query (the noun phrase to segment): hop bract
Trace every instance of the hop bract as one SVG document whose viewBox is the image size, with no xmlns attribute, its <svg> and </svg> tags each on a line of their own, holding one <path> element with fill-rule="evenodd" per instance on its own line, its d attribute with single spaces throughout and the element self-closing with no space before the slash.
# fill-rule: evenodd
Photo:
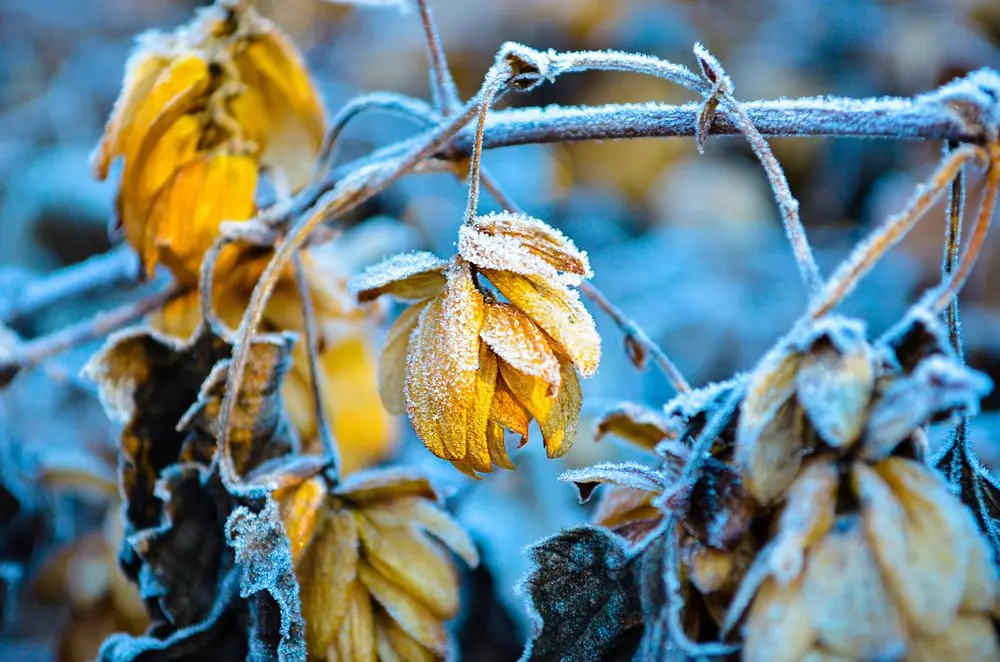
<svg viewBox="0 0 1000 662">
<path fill-rule="evenodd" d="M 122 157 L 124 164 L 117 200 L 117 219 L 127 241 L 138 251 L 147 274 L 163 261 L 181 281 L 195 282 L 202 256 L 215 239 L 222 221 L 247 219 L 255 212 L 254 199 L 260 168 L 278 171 L 294 190 L 304 185 L 324 136 L 325 121 L 324 109 L 300 56 L 289 40 L 271 23 L 243 5 L 222 1 L 199 12 L 192 22 L 170 33 L 146 33 L 127 62 L 122 89 L 91 162 L 96 178 L 105 179 L 114 158 Z"/>
<path fill-rule="evenodd" d="M 386 294 L 417 301 L 390 328 L 380 364 L 380 393 L 388 411 L 408 414 L 415 431 L 430 451 L 468 473 L 491 471 L 494 465 L 513 469 L 504 446 L 504 429 L 517 433 L 525 444 L 532 419 L 539 423 L 548 457 L 559 457 L 569 450 L 575 435 L 582 400 L 577 372 L 586 377 L 596 372 L 600 358 L 600 340 L 593 321 L 572 287 L 591 274 L 587 257 L 566 237 L 540 220 L 504 212 L 480 217 L 459 231 L 459 254 L 445 262 L 426 252 L 395 256 L 369 269 L 350 284 L 362 302 Z"/>
<path fill-rule="evenodd" d="M 472 566 L 478 565 L 478 554 L 466 532 L 437 505 L 438 497 L 425 477 L 397 470 L 378 470 L 353 474 L 332 490 L 318 477 L 276 491 L 299 579 L 309 659 L 317 661 L 364 660 L 430 660 L 446 658 L 452 646 L 443 622 L 457 615 L 459 607 L 458 572 L 445 547 L 453 551 Z"/>
</svg>

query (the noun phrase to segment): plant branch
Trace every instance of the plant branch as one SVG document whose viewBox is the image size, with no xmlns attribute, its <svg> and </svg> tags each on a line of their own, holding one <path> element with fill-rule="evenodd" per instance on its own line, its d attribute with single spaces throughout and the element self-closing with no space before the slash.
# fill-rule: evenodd
<svg viewBox="0 0 1000 662">
<path fill-rule="evenodd" d="M 296 284 L 302 300 L 304 323 L 304 338 L 310 376 L 311 395 L 315 412 L 317 433 L 320 439 L 326 461 L 327 473 L 335 482 L 340 480 L 340 463 L 338 449 L 327 414 L 323 399 L 320 381 L 322 377 L 318 364 L 319 346 L 319 332 L 311 293 L 306 277 L 301 254 L 295 253 L 293 260 L 293 267 Z"/>
<path fill-rule="evenodd" d="M 958 262 L 961 241 L 962 223 L 964 214 L 966 191 L 966 178 L 964 167 L 958 174 L 952 183 L 948 207 L 946 211 L 946 226 L 942 262 L 942 280 L 948 279 L 954 272 Z M 958 297 L 956 296 L 949 306 L 946 315 L 949 337 L 952 346 L 960 360 L 964 360 L 964 350 L 961 336 Z"/>
<path fill-rule="evenodd" d="M 675 390 L 679 393 L 689 392 L 692 388 L 680 371 L 661 348 L 646 334 L 642 328 L 629 318 L 598 289 L 588 282 L 584 281 L 579 286 L 580 291 L 588 297 L 612 319 L 626 338 L 626 342 L 633 342 L 646 352 L 651 355 L 658 366 Z"/>
<path fill-rule="evenodd" d="M 8 323 L 30 315 L 51 305 L 101 289 L 111 288 L 122 284 L 137 282 L 139 273 L 138 258 L 130 247 L 123 245 L 99 255 L 30 280 L 14 292 L 3 292 L 7 296 L 0 300 L 0 323 Z"/>
<path fill-rule="evenodd" d="M 93 317 L 44 336 L 17 345 L 9 358 L 0 363 L 0 375 L 16 373 L 21 370 L 31 369 L 40 363 L 60 353 L 78 345 L 101 338 L 138 320 L 168 303 L 182 294 L 185 290 L 179 285 L 175 283 L 164 289 L 113 309 L 100 312 Z"/>
<path fill-rule="evenodd" d="M 451 115 L 460 104 L 457 89 L 449 68 L 444 48 L 428 0 L 417 0 L 418 7 L 425 36 L 425 43 L 428 56 L 431 96 L 434 106 L 445 116 Z"/>
<path fill-rule="evenodd" d="M 811 305 L 805 319 L 816 319 L 828 313 L 854 289 L 863 276 L 869 272 L 883 255 L 909 232 L 950 185 L 965 163 L 983 155 L 983 149 L 967 145 L 951 152 L 924 185 L 917 188 L 917 193 L 909 202 L 905 209 L 887 220 L 864 240 L 833 274 Z"/>
<path fill-rule="evenodd" d="M 705 114 L 699 118 L 699 150 L 701 146 L 701 137 L 707 135 L 716 117 L 715 108 L 719 103 L 736 118 L 754 152 L 766 173 L 781 214 L 786 234 L 792 247 L 801 276 L 811 295 L 817 292 L 822 284 L 819 270 L 799 215 L 799 203 L 793 195 L 781 165 L 742 105 L 733 94 L 733 84 L 719 61 L 700 44 L 696 44 L 694 51 L 699 60 L 703 73 L 710 83 L 714 84 L 713 93 L 704 104 Z"/>
</svg>

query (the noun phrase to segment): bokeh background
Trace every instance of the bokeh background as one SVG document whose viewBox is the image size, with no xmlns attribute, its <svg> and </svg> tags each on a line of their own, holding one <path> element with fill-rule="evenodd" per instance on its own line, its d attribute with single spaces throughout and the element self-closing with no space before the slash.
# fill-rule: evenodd
<svg viewBox="0 0 1000 662">
<path fill-rule="evenodd" d="M 695 385 L 748 369 L 802 311 L 805 300 L 765 177 L 742 138 L 712 138 L 700 156 L 692 139 L 664 139 L 510 148 L 487 154 L 484 162 L 521 206 L 568 233 L 592 257 L 596 285 L 657 340 Z M 511 39 L 537 48 L 638 50 L 694 67 L 691 45 L 700 40 L 722 60 L 743 99 L 836 94 L 856 97 L 917 94 L 983 66 L 1000 67 L 1000 3 L 995 0 L 757 0 L 749 3 L 720 0 L 433 0 L 432 5 L 463 98 L 473 95 L 500 44 Z M 136 32 L 184 23 L 200 3 L 174 0 L 0 0 L 0 301 L 43 273 L 106 251 L 115 184 L 92 181 L 86 161 L 119 88 L 124 62 Z M 72 611 L 58 600 L 42 600 L 32 575 L 62 544 L 100 526 L 99 496 L 53 496 L 33 480 L 30 468 L 90 448 L 92 457 L 107 457 L 117 434 L 77 371 L 94 347 L 87 345 L 47 363 L 0 393 L 0 481 L 35 495 L 39 518 L 24 518 L 23 504 L 0 489 L 0 579 L 17 576 L 18 610 L 5 595 L 0 660 L 51 660 Z M 561 470 L 630 452 L 610 440 L 595 445 L 585 424 L 572 452 L 561 462 L 544 462 L 535 443 L 512 455 L 520 470 L 469 485 L 425 452 L 406 430 L 398 458 L 423 465 L 459 490 L 452 504 L 484 548 L 485 566 L 469 577 L 467 607 L 455 628 L 465 659 L 514 659 L 530 622 L 514 588 L 524 569 L 523 546 L 587 516 L 568 487 L 554 480 Z M 901 206 L 941 155 L 940 144 L 836 139 L 773 140 L 825 272 L 869 229 Z M 351 7 L 312 0 L 259 0 L 259 8 L 287 31 L 304 50 L 331 112 L 358 93 L 382 89 L 427 97 L 426 60 L 417 12 L 380 7 Z M 463 183 L 445 174 L 413 176 L 400 182 L 345 221 L 353 229 L 338 254 L 350 271 L 404 247 L 450 253 L 467 192 Z M 887 328 L 939 274 L 944 209 L 938 209 L 870 276 L 843 309 L 866 320 L 873 334 Z M 577 73 L 509 102 L 529 105 L 691 100 L 689 94 L 661 80 L 620 73 Z M 626 359 L 616 327 L 595 309 L 606 348 L 600 373 L 585 384 L 585 420 L 619 399 L 659 406 L 673 395 L 669 385 L 656 370 L 637 371 Z M 969 363 L 1000 380 L 1000 290 L 991 286 L 1000 267 L 992 239 L 962 298 Z M 67 302 L 26 318 L 6 320 L 22 338 L 35 337 L 137 295 L 134 288 L 120 288 Z M 416 131 L 406 120 L 373 114 L 354 122 L 343 139 L 342 158 L 357 156 Z M 991 396 L 972 432 L 989 465 L 1000 464 L 1000 396 Z"/>
</svg>

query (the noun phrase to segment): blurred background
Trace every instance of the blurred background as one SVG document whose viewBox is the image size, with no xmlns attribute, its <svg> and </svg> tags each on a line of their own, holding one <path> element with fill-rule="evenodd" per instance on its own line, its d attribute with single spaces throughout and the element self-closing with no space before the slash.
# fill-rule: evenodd
<svg viewBox="0 0 1000 662">
<path fill-rule="evenodd" d="M 488 153 L 483 162 L 524 209 L 563 230 L 591 254 L 597 286 L 659 342 L 696 386 L 750 368 L 803 310 L 805 299 L 764 173 L 741 138 L 711 138 L 700 156 L 692 139 L 655 139 L 509 148 Z M 979 67 L 1000 67 L 1000 3 L 995 0 L 757 0 L 749 3 L 718 0 L 431 0 L 463 99 L 475 93 L 500 44 L 511 39 L 539 49 L 614 49 L 644 52 L 694 67 L 691 47 L 699 40 L 718 56 L 736 83 L 736 97 L 746 100 L 831 94 L 857 97 L 920 94 Z M 106 251 L 115 182 L 93 182 L 86 163 L 121 83 L 124 62 L 136 33 L 185 23 L 200 2 L 164 0 L 46 0 L 0 0 L 0 302 L 38 275 Z M 49 494 L 37 485 L 32 471 L 63 452 L 91 449 L 88 459 L 113 478 L 115 429 L 106 419 L 91 387 L 75 376 L 94 346 L 87 345 L 47 363 L 0 393 L 0 542 L 1 660 L 44 660 L 56 655 L 69 627 L 90 633 L 78 602 L 108 601 L 107 591 L 64 600 L 47 595 L 32 579 L 64 543 L 101 526 L 100 505 L 110 498 L 99 484 L 92 496 Z M 595 444 L 585 424 L 572 452 L 560 463 L 542 463 L 537 442 L 512 455 L 519 472 L 494 475 L 470 487 L 418 446 L 407 429 L 397 457 L 425 465 L 459 490 L 454 506 L 484 548 L 485 567 L 469 578 L 467 607 L 455 628 L 466 659 L 514 659 L 530 622 L 513 589 L 524 570 L 523 546 L 587 516 L 569 487 L 554 481 L 561 470 L 630 452 L 611 441 Z M 839 139 L 781 139 L 773 141 L 825 274 L 871 228 L 901 206 L 941 156 L 941 144 Z M 427 98 L 427 75 L 422 32 L 416 11 L 299 0 L 259 0 L 259 9 L 286 30 L 306 54 L 331 113 L 356 94 L 385 89 Z M 399 249 L 422 248 L 449 255 L 465 201 L 466 185 L 445 174 L 405 178 L 346 220 L 353 227 L 338 255 L 349 272 Z M 873 335 L 891 325 L 922 290 L 939 280 L 944 208 L 939 208 L 870 276 L 843 309 L 866 320 Z M 656 369 L 638 370 L 626 359 L 618 330 L 599 310 L 593 310 L 606 347 L 599 375 L 585 383 L 585 419 L 620 399 L 660 406 L 674 394 Z M 530 105 L 692 100 L 689 94 L 661 80 L 620 73 L 577 73 L 508 102 Z M 962 296 L 969 363 L 1000 381 L 1000 290 L 989 287 L 1000 267 L 994 236 Z M 136 295 L 123 287 L 7 321 L 24 339 L 38 336 Z M 372 113 L 353 122 L 343 138 L 341 158 L 358 156 L 418 130 L 405 120 Z M 972 432 L 988 464 L 999 463 L 997 395 L 988 398 Z M 975 202 L 979 180 L 971 179 L 970 196 Z"/>
</svg>

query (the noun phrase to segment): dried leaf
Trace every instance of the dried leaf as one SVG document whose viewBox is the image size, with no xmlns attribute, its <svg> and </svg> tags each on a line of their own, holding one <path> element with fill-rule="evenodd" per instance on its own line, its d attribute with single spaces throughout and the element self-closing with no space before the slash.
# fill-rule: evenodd
<svg viewBox="0 0 1000 662">
<path fill-rule="evenodd" d="M 529 548 L 528 555 L 534 567 L 523 581 L 521 589 L 528 598 L 536 630 L 522 659 L 530 660 L 600 659 L 634 635 L 642 620 L 638 578 L 633 554 L 622 540 L 610 532 L 594 527 L 580 527 L 566 530 Z"/>
<path fill-rule="evenodd" d="M 448 263 L 428 252 L 419 251 L 410 253 L 394 255 L 373 266 L 351 280 L 349 290 L 355 294 L 360 302 L 370 301 L 384 294 L 395 296 L 404 299 L 418 300 L 434 296 L 441 292 L 445 285 L 445 277 L 444 273 Z"/>
<path fill-rule="evenodd" d="M 675 437 L 676 431 L 662 414 L 638 404 L 630 402 L 623 402 L 606 408 L 595 420 L 595 441 L 599 440 L 607 434 L 613 434 L 642 448 L 652 451 L 662 440 Z"/>
<path fill-rule="evenodd" d="M 595 488 L 602 484 L 609 484 L 656 494 L 661 494 L 666 486 L 666 479 L 661 472 L 633 462 L 623 463 L 603 463 L 585 468 L 568 470 L 558 477 L 561 482 L 575 484 L 579 492 L 580 502 L 584 503 L 589 500 Z"/>
</svg>

